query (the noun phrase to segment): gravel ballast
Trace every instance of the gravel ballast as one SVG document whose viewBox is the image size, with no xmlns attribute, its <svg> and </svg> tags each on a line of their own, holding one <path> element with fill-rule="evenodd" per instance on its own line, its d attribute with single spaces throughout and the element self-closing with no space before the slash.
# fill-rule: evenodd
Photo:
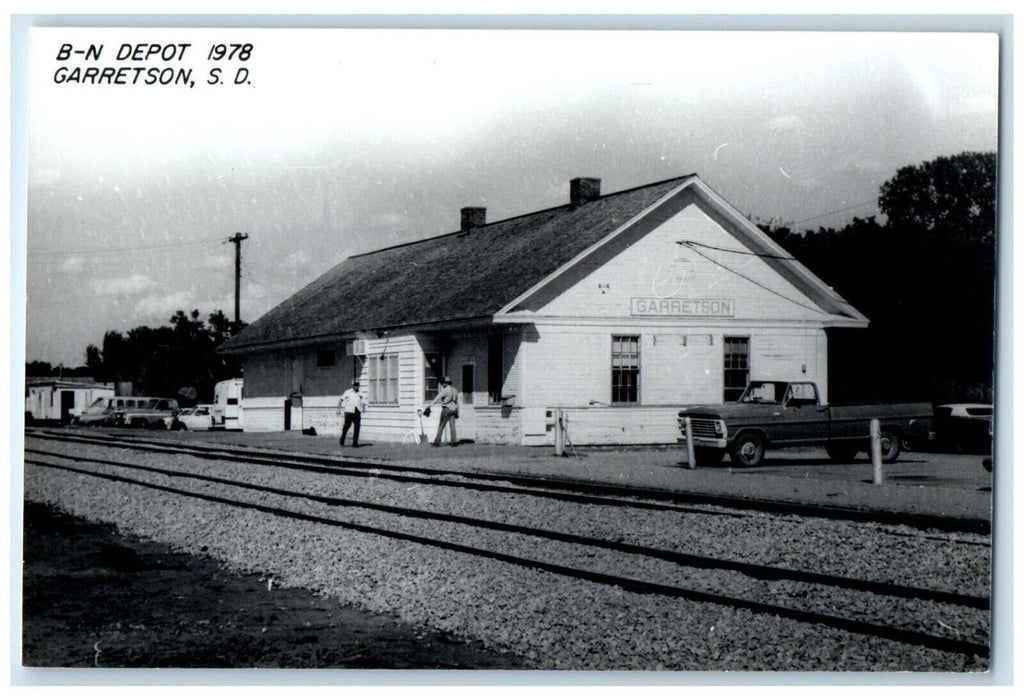
<svg viewBox="0 0 1024 700">
<path fill-rule="evenodd" d="M 402 619 L 523 656 L 542 669 L 802 670 L 985 671 L 988 660 L 931 650 L 723 606 L 656 595 L 644 595 L 475 556 L 314 523 L 309 523 L 27 464 L 25 484 L 27 498 L 56 505 L 75 515 L 116 524 L 126 532 L 169 544 L 180 551 L 211 555 L 233 570 L 271 574 L 278 585 L 305 587 L 346 605 L 396 614 Z M 351 479 L 133 451 L 28 440 L 29 447 L 240 479 L 327 496 L 357 499 L 508 522 L 710 556 L 986 596 L 990 550 L 984 537 L 933 533 L 926 537 L 905 528 L 830 522 L 804 518 L 613 509 L 544 499 L 394 483 L 384 479 Z M 304 511 L 483 547 L 504 537 L 486 530 L 469 531 L 445 523 L 306 503 Z M 784 582 L 762 582 L 659 562 L 633 576 L 674 577 L 673 585 L 701 585 L 729 595 L 763 594 L 780 603 L 794 594 Z M 930 633 L 946 632 L 987 643 L 988 612 L 955 610 L 925 601 L 894 601 L 892 607 L 933 621 Z M 546 560 L 556 557 L 592 568 L 616 567 L 616 555 L 525 541 L 520 554 Z M 860 609 L 869 620 L 877 604 L 864 594 L 813 590 L 797 596 L 804 607 Z M 190 479 L 131 475 L 184 488 L 199 488 Z M 253 494 L 244 499 L 287 507 L 280 498 Z"/>
</svg>

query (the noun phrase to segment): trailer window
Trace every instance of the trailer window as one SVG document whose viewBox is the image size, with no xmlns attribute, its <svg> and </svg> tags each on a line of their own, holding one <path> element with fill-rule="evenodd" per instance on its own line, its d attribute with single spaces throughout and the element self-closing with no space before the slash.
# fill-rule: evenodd
<svg viewBox="0 0 1024 700">
<path fill-rule="evenodd" d="M 724 402 L 730 402 L 738 400 L 743 393 L 749 380 L 749 338 L 743 337 L 724 337 L 724 374 L 723 378 L 724 390 Z"/>
<path fill-rule="evenodd" d="M 612 403 L 635 403 L 639 401 L 640 354 L 640 336 L 612 336 L 612 344 L 611 365 Z"/>
</svg>

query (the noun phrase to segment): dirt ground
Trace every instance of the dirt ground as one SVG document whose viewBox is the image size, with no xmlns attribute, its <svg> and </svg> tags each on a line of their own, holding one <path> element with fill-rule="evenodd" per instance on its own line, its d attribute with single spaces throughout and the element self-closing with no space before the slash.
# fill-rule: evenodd
<svg viewBox="0 0 1024 700">
<path fill-rule="evenodd" d="M 23 667 L 180 668 L 501 669 L 527 668 L 523 659 L 490 652 L 477 643 L 465 643 L 428 630 L 412 628 L 391 617 L 369 614 L 337 605 L 306 590 L 275 587 L 258 575 L 239 575 L 222 568 L 216 561 L 172 552 L 163 545 L 123 536 L 112 526 L 85 522 L 39 504 L 25 503 L 23 602 Z"/>
</svg>

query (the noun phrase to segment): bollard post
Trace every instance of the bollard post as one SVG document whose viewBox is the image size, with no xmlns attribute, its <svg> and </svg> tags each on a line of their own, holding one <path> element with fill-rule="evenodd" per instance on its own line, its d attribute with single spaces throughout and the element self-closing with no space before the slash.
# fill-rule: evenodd
<svg viewBox="0 0 1024 700">
<path fill-rule="evenodd" d="M 563 412 L 561 408 L 554 409 L 555 451 L 555 456 L 563 456 L 565 452 L 565 437 L 563 419 Z"/>
<path fill-rule="evenodd" d="M 881 432 L 879 419 L 871 419 L 870 424 L 870 452 L 872 461 L 873 473 L 873 484 L 883 484 L 883 479 L 881 449 Z"/>
<path fill-rule="evenodd" d="M 689 469 L 697 469 L 695 450 L 693 443 L 692 427 L 691 418 L 687 416 L 684 419 L 684 425 L 687 454 L 687 464 Z"/>
</svg>

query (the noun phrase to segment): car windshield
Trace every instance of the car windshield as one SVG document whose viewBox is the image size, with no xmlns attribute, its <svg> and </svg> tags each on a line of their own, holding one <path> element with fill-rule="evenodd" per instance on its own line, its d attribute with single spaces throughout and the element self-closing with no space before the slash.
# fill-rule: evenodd
<svg viewBox="0 0 1024 700">
<path fill-rule="evenodd" d="M 787 386 L 786 382 L 774 382 L 765 381 L 761 382 L 751 382 L 738 401 L 741 403 L 761 403 L 776 404 L 780 403 Z"/>
</svg>

